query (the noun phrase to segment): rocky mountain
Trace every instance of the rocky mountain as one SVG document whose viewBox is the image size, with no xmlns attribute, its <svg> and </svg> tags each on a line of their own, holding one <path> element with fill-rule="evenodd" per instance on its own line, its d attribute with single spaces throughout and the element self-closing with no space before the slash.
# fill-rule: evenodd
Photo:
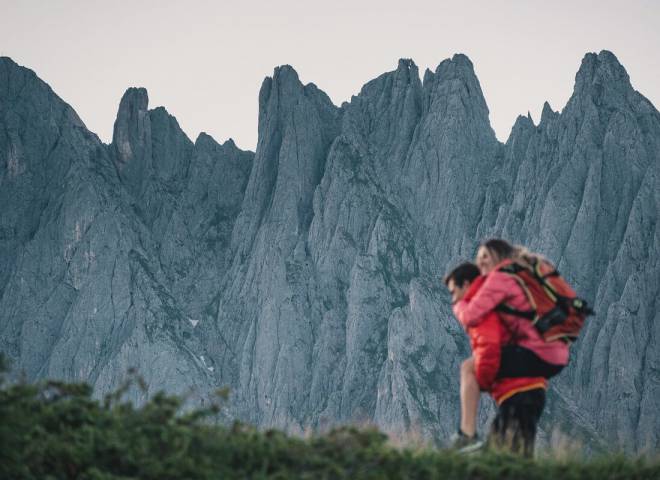
<svg viewBox="0 0 660 480">
<path fill-rule="evenodd" d="M 121 100 L 111 145 L 104 145 L 44 82 L 6 57 L 0 61 L 0 347 L 30 379 L 49 377 L 89 381 L 100 396 L 118 386 L 129 367 L 137 367 L 150 388 L 130 392 L 137 402 L 160 389 L 187 394 L 192 402 L 204 402 L 217 387 L 228 385 L 232 392 L 227 414 L 261 426 L 301 432 L 348 422 L 371 422 L 394 435 L 444 439 L 457 428 L 459 363 L 469 354 L 466 338 L 454 319 L 440 278 L 455 262 L 472 257 L 481 238 L 499 235 L 548 255 L 597 310 L 572 350 L 572 364 L 554 383 L 544 424 L 544 439 L 556 428 L 590 441 L 633 450 L 656 449 L 660 443 L 660 385 L 659 232 L 660 114 L 630 83 L 627 73 L 610 51 L 586 55 L 577 74 L 574 93 L 561 113 L 546 104 L 538 126 L 528 117 L 519 117 L 506 144 L 499 143 L 490 127 L 488 108 L 469 58 L 458 54 L 421 76 L 411 59 L 368 83 L 340 108 L 313 84 L 303 85 L 292 67 L 282 66 L 263 82 L 259 96 L 259 137 L 256 153 L 241 151 L 231 140 L 222 145 L 202 133 L 193 144 L 165 108 L 149 109 L 147 91 L 130 87 Z M 493 407 L 482 410 L 482 424 Z"/>
</svg>

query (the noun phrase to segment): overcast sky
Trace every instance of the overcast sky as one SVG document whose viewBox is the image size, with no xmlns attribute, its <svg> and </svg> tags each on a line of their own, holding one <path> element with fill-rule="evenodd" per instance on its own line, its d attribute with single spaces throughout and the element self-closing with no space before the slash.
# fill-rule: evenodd
<svg viewBox="0 0 660 480">
<path fill-rule="evenodd" d="M 556 111 L 563 108 L 573 90 L 574 76 L 586 51 L 612 50 L 630 74 L 633 86 L 659 107 L 660 99 L 660 0 L 545 0 L 425 1 L 353 0 L 189 1 L 64 1 L 0 0 L 0 54 L 32 69 L 76 110 L 87 126 L 105 141 L 110 141 L 118 104 L 125 89 L 131 86 L 147 87 L 151 107 L 165 106 L 192 140 L 203 130 L 220 142 L 232 137 L 242 149 L 256 148 L 258 91 L 264 77 L 272 75 L 275 65 L 291 64 L 304 83 L 313 82 L 338 105 L 360 91 L 362 85 L 382 73 L 396 69 L 398 58 L 413 58 L 421 73 L 460 51 L 471 57 L 489 107 L 491 123 L 499 139 L 505 141 L 517 116 L 530 111 L 536 122 L 546 99 Z"/>
</svg>

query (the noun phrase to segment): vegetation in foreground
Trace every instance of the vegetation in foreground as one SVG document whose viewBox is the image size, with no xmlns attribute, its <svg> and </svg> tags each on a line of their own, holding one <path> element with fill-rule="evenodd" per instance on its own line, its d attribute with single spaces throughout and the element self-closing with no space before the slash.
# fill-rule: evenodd
<svg viewBox="0 0 660 480">
<path fill-rule="evenodd" d="M 447 451 L 417 448 L 396 448 L 388 444 L 386 436 L 374 429 L 339 428 L 327 434 L 306 439 L 288 436 L 275 430 L 262 432 L 240 423 L 229 427 L 212 424 L 220 405 L 188 412 L 181 410 L 182 398 L 158 394 L 140 409 L 121 399 L 127 385 L 101 402 L 93 399 L 89 385 L 44 382 L 33 385 L 23 383 L 1 386 L 0 395 L 0 479 L 201 479 L 264 478 L 351 479 L 417 478 L 432 479 L 660 479 L 660 461 L 620 456 L 583 461 L 575 460 L 527 460 L 501 453 L 487 453 L 466 457 Z"/>
</svg>

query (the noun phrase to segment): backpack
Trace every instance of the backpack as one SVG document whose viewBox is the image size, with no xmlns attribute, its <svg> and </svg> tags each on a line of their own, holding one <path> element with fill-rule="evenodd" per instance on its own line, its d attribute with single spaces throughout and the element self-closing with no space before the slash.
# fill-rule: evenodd
<svg viewBox="0 0 660 480">
<path fill-rule="evenodd" d="M 585 300 L 579 298 L 570 286 L 560 275 L 553 265 L 544 260 L 532 257 L 524 257 L 522 261 L 514 261 L 499 268 L 501 272 L 511 275 L 522 288 L 532 308 L 530 311 L 519 311 L 505 304 L 499 305 L 495 310 L 508 314 L 525 318 L 531 321 L 543 339 L 547 342 L 561 340 L 570 343 L 576 340 L 583 325 L 586 317 L 594 313 Z"/>
</svg>

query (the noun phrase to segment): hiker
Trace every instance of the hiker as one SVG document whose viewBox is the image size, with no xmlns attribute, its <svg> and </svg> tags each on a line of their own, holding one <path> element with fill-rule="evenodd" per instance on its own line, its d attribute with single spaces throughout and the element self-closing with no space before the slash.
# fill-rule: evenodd
<svg viewBox="0 0 660 480">
<path fill-rule="evenodd" d="M 580 299 L 550 263 L 542 257 L 531 253 L 522 247 L 514 247 L 502 239 L 491 239 L 481 244 L 477 254 L 477 264 L 482 275 L 486 276 L 482 286 L 469 301 L 452 295 L 454 312 L 464 327 L 477 327 L 489 313 L 497 312 L 507 337 L 502 347 L 498 378 L 514 378 L 542 376 L 547 379 L 557 375 L 569 361 L 569 344 L 576 339 L 586 316 L 593 313 L 584 300 Z M 469 357 L 461 366 L 461 424 L 457 443 L 475 441 L 477 409 L 480 394 L 476 377 L 474 359 Z"/>
<path fill-rule="evenodd" d="M 469 367 L 464 363 L 461 369 L 461 398 L 464 399 L 464 388 L 476 389 L 476 396 L 474 418 L 468 420 L 465 415 L 466 407 L 462 402 L 461 425 L 452 445 L 464 454 L 475 451 L 482 447 L 483 443 L 476 434 L 476 413 L 480 390 L 489 392 L 498 406 L 498 413 L 493 423 L 489 437 L 489 443 L 494 446 L 501 446 L 515 452 L 529 456 L 533 455 L 536 427 L 544 406 L 547 381 L 543 376 L 515 377 L 504 378 L 497 375 L 500 369 L 502 346 L 511 339 L 497 314 L 491 311 L 474 327 L 465 327 L 471 342 L 473 354 Z M 444 278 L 452 297 L 452 303 L 471 300 L 484 285 L 486 277 L 480 275 L 479 269 L 473 263 L 464 263 L 457 267 Z M 467 376 L 462 372 L 467 368 L 472 368 L 472 376 Z M 471 426 L 473 431 L 465 432 Z"/>
</svg>

